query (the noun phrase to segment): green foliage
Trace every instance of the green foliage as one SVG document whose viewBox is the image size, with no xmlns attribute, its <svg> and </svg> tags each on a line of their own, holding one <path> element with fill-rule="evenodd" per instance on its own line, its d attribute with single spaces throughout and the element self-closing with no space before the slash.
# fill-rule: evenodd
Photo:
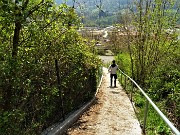
<svg viewBox="0 0 180 135">
<path fill-rule="evenodd" d="M 128 15 L 123 15 L 126 10 L 130 10 L 128 9 L 131 8 L 131 11 L 135 11 L 136 5 L 137 2 L 133 0 L 103 0 L 102 3 L 101 11 L 99 13 L 98 6 L 96 5 L 100 5 L 100 1 L 96 0 L 92 1 L 93 0 L 86 0 L 84 3 L 84 0 L 76 0 L 75 4 L 74 1 L 70 0 L 66 1 L 66 3 L 72 6 L 74 4 L 78 13 L 83 19 L 82 18 L 82 23 L 86 26 L 99 26 L 99 23 L 100 25 L 100 27 L 111 25 L 112 25 L 115 23 L 119 23 L 123 24 L 123 17 L 128 17 Z M 171 8 L 167 11 L 170 12 L 172 13 L 177 11 L 179 2 L 178 0 L 173 0 L 175 6 L 171 9 Z M 57 0 L 55 1 L 59 4 L 60 3 L 65 2 L 65 0 Z M 98 19 L 99 15 L 101 16 L 100 20 L 99 21 Z M 169 0 L 165 3 L 169 4 Z M 169 8 L 168 4 L 165 8 Z M 152 2 L 147 1 L 147 3 L 151 3 Z M 178 20 L 178 25 L 180 21 Z M 161 2 L 162 4 L 162 1 L 158 1 Z M 122 14 L 123 16 L 120 15 Z M 145 1 L 144 3 L 146 3 Z M 145 10 L 144 8 L 143 10 Z M 98 22 L 100 21 L 100 23 Z M 172 3 L 172 0 L 171 1 Z M 154 1 L 153 2 L 154 4 Z"/>
<path fill-rule="evenodd" d="M 121 70 L 129 75 L 131 74 L 131 67 L 130 63 L 131 65 L 129 54 L 127 53 L 121 52 L 123 53 L 119 53 L 115 58 L 116 58 L 116 62 L 117 62 L 119 67 Z"/>
<path fill-rule="evenodd" d="M 164 122 L 157 113 L 152 107 L 153 106 L 149 106 L 148 116 L 147 121 L 147 125 L 146 132 L 148 135 L 152 135 L 157 134 L 162 135 L 166 134 L 167 135 L 171 135 L 172 133 L 170 129 Z"/>
<path fill-rule="evenodd" d="M 145 100 L 142 95 L 138 92 L 136 92 L 134 96 L 135 100 L 135 106 L 137 106 L 139 108 L 144 108 L 145 104 L 144 105 L 145 101 Z M 137 89 L 136 91 L 138 91 Z"/>
<path fill-rule="evenodd" d="M 61 107 L 60 92 L 61 89 L 64 105 L 64 111 L 65 115 L 76 109 L 91 98 L 96 90 L 99 73 L 100 61 L 92 52 L 92 44 L 84 41 L 77 32 L 77 28 L 80 26 L 78 17 L 73 8 L 64 5 L 56 6 L 52 4 L 52 1 L 47 1 L 44 3 L 41 1 L 32 1 L 27 1 L 26 6 L 19 1 L 17 5 L 12 1 L 7 4 L 4 0 L 0 2 L 0 6 L 4 6 L 4 10 L 0 9 L 0 21 L 2 22 L 0 25 L 1 30 L 0 31 L 1 36 L 0 39 L 0 74 L 0 100 L 0 134 L 6 135 L 27 134 L 40 134 L 44 129 L 58 121 L 62 118 Z M 12 57 L 12 50 L 14 49 L 11 44 L 14 44 L 13 35 L 16 30 L 15 19 L 18 15 L 18 21 L 21 25 L 18 36 L 20 40 L 17 42 L 16 57 Z M 58 88 L 55 64 L 56 59 L 58 60 L 61 84 L 60 85 L 60 90 Z M 19 7 L 20 14 L 16 14 L 14 10 L 15 5 Z"/>
<path fill-rule="evenodd" d="M 166 63 L 163 63 L 154 71 L 153 76 L 149 81 L 151 82 L 149 92 L 151 96 L 152 94 L 152 99 L 156 101 L 163 101 L 166 114 L 176 126 L 177 128 L 179 125 L 179 117 L 180 112 L 179 108 L 180 108 L 179 104 L 180 100 L 179 96 L 180 92 L 179 90 L 180 88 L 179 77 L 180 79 L 180 71 L 176 64 L 176 63 L 169 62 L 169 64 L 163 65 Z M 177 59 L 176 57 L 175 59 Z"/>
<path fill-rule="evenodd" d="M 132 25 L 133 28 L 129 27 L 128 21 L 124 26 L 120 25 L 118 29 L 127 35 L 123 37 L 128 39 L 125 47 L 119 45 L 120 47 L 118 51 L 122 51 L 123 53 L 128 52 L 131 59 L 130 63 L 134 66 L 128 66 L 131 64 L 126 64 L 127 62 L 120 59 L 126 59 L 124 58 L 119 58 L 123 66 L 122 69 L 129 69 L 133 71 L 135 80 L 145 91 L 154 102 L 159 105 L 159 107 L 163 112 L 177 128 L 179 128 L 180 122 L 179 115 L 180 113 L 179 108 L 179 104 L 180 100 L 179 95 L 180 84 L 179 81 L 180 75 L 179 60 L 180 56 L 179 53 L 180 49 L 177 31 L 175 27 L 177 22 L 179 10 L 174 13 L 174 6 L 178 6 L 172 1 L 166 1 L 166 4 L 159 0 L 152 2 L 156 6 L 151 6 L 152 3 L 148 1 L 136 1 L 136 11 L 135 16 L 132 16 L 134 21 Z M 151 107 L 148 116 L 149 121 L 147 125 L 147 130 L 148 134 L 169 134 L 169 128 L 167 128 L 165 123 L 160 120 Z M 141 119 L 143 120 L 144 108 L 144 104 L 142 97 L 135 93 L 135 104 L 139 107 L 138 110 Z M 127 89 L 128 94 L 130 89 Z M 126 71 L 128 75 L 132 75 L 130 74 Z M 118 39 L 122 39 L 119 36 Z M 127 86 L 127 88 L 131 86 Z"/>
</svg>

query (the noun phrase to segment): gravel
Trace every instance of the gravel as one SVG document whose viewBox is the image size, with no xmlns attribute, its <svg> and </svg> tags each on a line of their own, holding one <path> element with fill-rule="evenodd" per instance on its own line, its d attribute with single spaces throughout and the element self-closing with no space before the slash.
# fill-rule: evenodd
<svg viewBox="0 0 180 135">
<path fill-rule="evenodd" d="M 127 95 L 120 85 L 118 81 L 117 84 L 117 88 L 113 88 L 109 87 L 110 82 L 109 75 L 107 68 L 103 68 L 103 79 L 102 84 L 97 95 L 96 100 L 93 105 L 89 108 L 89 110 L 85 112 L 73 126 L 67 130 L 67 132 L 63 134 L 66 135 L 142 135 L 142 131 L 141 130 L 140 125 L 135 115 L 135 113 L 132 105 Z M 108 58 L 109 61 L 113 60 L 113 58 L 110 59 Z"/>
</svg>

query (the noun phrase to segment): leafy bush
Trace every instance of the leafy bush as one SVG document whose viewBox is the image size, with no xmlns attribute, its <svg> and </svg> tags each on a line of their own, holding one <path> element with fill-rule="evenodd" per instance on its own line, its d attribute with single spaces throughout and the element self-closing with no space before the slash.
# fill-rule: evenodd
<svg viewBox="0 0 180 135">
<path fill-rule="evenodd" d="M 164 113 L 168 116 L 175 125 L 177 127 L 179 127 L 180 122 L 179 124 L 180 118 L 179 120 L 180 108 L 179 104 L 180 100 L 179 94 L 180 85 L 178 79 L 179 81 L 180 76 L 180 72 L 176 66 L 170 65 L 162 65 L 161 67 L 157 68 L 157 70 L 153 73 L 154 77 L 150 80 L 151 84 L 150 87 L 149 92 L 153 100 L 157 101 L 157 102 L 161 101 L 163 104 Z"/>
<path fill-rule="evenodd" d="M 131 75 L 131 63 L 130 58 L 128 53 L 121 52 L 123 53 L 120 53 L 115 57 L 119 67 L 122 71 L 129 75 Z"/>
<path fill-rule="evenodd" d="M 0 74 L 0 99 L 0 134 L 6 135 L 39 134 L 47 127 L 61 120 L 63 116 L 62 109 L 64 110 L 64 115 L 66 115 L 80 106 L 91 98 L 96 90 L 97 82 L 98 70 L 101 64 L 99 59 L 92 52 L 92 45 L 84 41 L 77 32 L 77 29 L 79 25 L 79 20 L 74 11 L 74 9 L 65 5 L 61 5 L 58 7 L 52 5 L 49 2 L 36 4 L 40 1 L 33 3 L 11 3 L 11 1 L 7 7 L 6 2 L 2 1 L 0 4 L 6 5 L 7 9 L 4 10 L 12 10 L 14 13 L 14 6 L 21 6 L 21 4 L 26 4 L 27 9 L 18 8 L 24 14 L 17 18 L 21 24 L 18 43 L 11 47 L 12 40 L 11 39 L 15 29 L 14 20 L 17 14 L 14 14 L 14 17 L 7 19 L 11 12 L 6 12 L 8 16 L 3 16 L 5 12 L 0 10 L 0 18 L 3 20 L 0 27 L 4 29 L 0 31 L 2 35 L 0 38 Z M 56 71 L 55 60 L 58 60 L 58 67 L 60 75 L 60 85 L 58 85 Z M 27 11 L 33 7 L 34 5 L 35 11 L 25 19 L 22 19 Z M 12 55 L 12 51 L 17 52 Z M 6 25 L 8 20 L 9 25 Z M 63 107 L 61 104 L 63 100 Z"/>
</svg>

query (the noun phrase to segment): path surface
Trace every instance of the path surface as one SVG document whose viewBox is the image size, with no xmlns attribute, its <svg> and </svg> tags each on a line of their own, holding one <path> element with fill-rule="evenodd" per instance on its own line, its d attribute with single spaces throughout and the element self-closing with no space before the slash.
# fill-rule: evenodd
<svg viewBox="0 0 180 135">
<path fill-rule="evenodd" d="M 111 63 L 114 58 L 114 56 L 99 56 L 99 57 L 102 61 L 104 64 L 108 64 Z"/>
<path fill-rule="evenodd" d="M 78 121 L 70 128 L 68 130 L 64 135 L 141 135 L 141 129 L 138 120 L 137 120 L 131 103 L 125 92 L 123 91 L 121 86 L 120 85 L 118 81 L 117 85 L 117 88 L 110 88 L 109 86 L 110 82 L 109 75 L 107 68 L 103 68 L 103 80 L 97 96 L 96 102 L 88 111 L 84 113 Z"/>
</svg>

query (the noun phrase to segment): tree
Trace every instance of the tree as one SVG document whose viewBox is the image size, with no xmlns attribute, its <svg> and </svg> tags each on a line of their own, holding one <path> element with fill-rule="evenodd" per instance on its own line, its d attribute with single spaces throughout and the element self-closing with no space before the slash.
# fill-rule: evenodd
<svg viewBox="0 0 180 135">
<path fill-rule="evenodd" d="M 37 11 L 44 6 L 45 8 L 50 1 L 45 2 L 44 0 L 40 1 L 36 1 L 35 3 L 31 3 L 34 1 L 25 0 L 23 1 L 17 0 L 13 1 L 2 1 L 1 4 L 3 8 L 3 9 L 1 17 L 2 17 L 3 23 L 2 27 L 5 29 L 6 29 L 6 22 L 8 22 L 10 25 L 12 31 L 10 31 L 10 34 L 13 30 L 12 48 L 11 53 L 12 54 L 10 69 L 10 75 L 12 79 L 10 79 L 9 86 L 8 88 L 7 86 L 6 94 L 5 94 L 7 99 L 11 99 L 12 95 L 12 90 L 11 92 L 12 87 L 11 84 L 13 84 L 13 79 L 17 78 L 16 77 L 17 69 L 17 65 L 16 65 L 18 53 L 19 49 L 18 49 L 20 45 L 20 41 L 21 31 L 23 27 L 26 23 L 27 19 L 31 19 L 30 15 L 31 16 L 35 11 Z M 5 105 L 4 103 L 4 108 L 8 109 L 12 107 L 10 107 L 11 102 L 7 100 L 6 101 Z M 7 17 L 9 17 L 9 20 L 7 21 Z M 4 16 L 5 15 L 7 16 Z"/>
<path fill-rule="evenodd" d="M 92 44 L 88 42 L 88 43 L 78 34 L 77 30 L 80 26 L 78 17 L 73 8 L 63 4 L 58 6 L 54 5 L 52 1 L 44 1 L 28 0 L 12 2 L 2 1 L 0 3 L 0 15 L 0 19 L 2 23 L 0 23 L 0 71 L 0 98 L 0 134 L 39 134 L 46 128 L 54 123 L 58 122 L 62 117 L 61 108 L 58 107 L 61 101 L 60 95 L 60 91 L 57 87 L 57 79 L 55 65 L 55 60 L 57 60 L 60 73 L 62 97 L 64 102 L 64 111 L 65 115 L 74 110 L 83 103 L 89 100 L 94 93 L 94 90 L 96 86 L 96 78 L 94 82 L 89 78 L 96 77 L 99 65 L 99 60 L 92 52 Z M 19 38 L 17 39 L 13 39 L 13 37 Z"/>
<path fill-rule="evenodd" d="M 99 11 L 98 16 L 98 20 L 99 28 L 101 24 L 100 23 L 101 16 L 102 8 L 103 5 L 102 0 L 99 0 L 99 2 L 96 1 L 95 3 L 97 4 L 95 4 Z"/>
<path fill-rule="evenodd" d="M 137 6 L 136 13 L 134 27 L 135 25 L 137 32 L 136 30 L 137 37 L 135 40 L 135 46 L 133 47 L 134 53 L 133 52 L 135 62 L 136 72 L 137 76 L 136 77 L 139 83 L 144 84 L 146 79 L 153 71 L 156 67 L 157 64 L 163 60 L 166 56 L 168 52 L 169 48 L 175 49 L 176 45 L 175 46 L 177 39 L 176 41 L 175 31 L 175 27 L 177 20 L 177 14 L 172 15 L 171 10 L 173 6 L 171 2 L 166 0 L 162 1 L 161 0 L 157 1 L 157 0 L 152 2 L 148 0 L 144 2 L 144 1 L 140 0 L 140 2 L 137 2 Z M 173 31 L 171 33 L 167 32 L 168 29 L 171 29 Z"/>
<path fill-rule="evenodd" d="M 132 15 L 133 20 L 131 25 L 131 29 L 122 29 L 124 28 L 128 28 L 128 23 L 125 23 L 125 26 L 120 25 L 120 27 L 128 36 L 127 46 L 131 59 L 131 69 L 133 69 L 132 73 L 134 73 L 134 79 L 144 88 L 151 98 L 157 102 L 161 102 L 161 107 L 174 124 L 179 128 L 179 108 L 178 110 L 180 99 L 177 95 L 180 93 L 177 91 L 179 88 L 179 83 L 176 81 L 179 80 L 179 75 L 180 69 L 176 66 L 179 65 L 179 54 L 176 52 L 180 49 L 179 42 L 176 27 L 179 17 L 179 9 L 180 3 L 178 1 L 162 0 L 147 0 L 145 1 L 141 0 L 135 2 L 135 6 L 132 6 Z M 173 7 L 178 7 L 175 11 Z M 159 132 L 165 133 L 165 131 L 161 131 Z"/>
</svg>

